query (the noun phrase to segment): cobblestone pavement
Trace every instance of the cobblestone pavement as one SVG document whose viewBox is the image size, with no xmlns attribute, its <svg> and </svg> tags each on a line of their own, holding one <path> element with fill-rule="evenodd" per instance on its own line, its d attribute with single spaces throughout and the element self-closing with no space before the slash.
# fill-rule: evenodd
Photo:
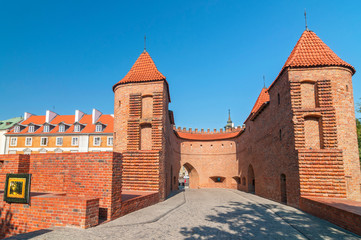
<svg viewBox="0 0 361 240">
<path fill-rule="evenodd" d="M 291 207 L 287 206 L 250 194 L 234 190 L 220 189 L 208 189 L 188 190 L 180 192 L 163 202 L 127 215 L 108 223 L 102 224 L 96 227 L 85 230 L 67 227 L 48 229 L 16 236 L 11 239 L 115 239 L 245 239 L 359 239 L 361 238 L 332 224 Z"/>
</svg>

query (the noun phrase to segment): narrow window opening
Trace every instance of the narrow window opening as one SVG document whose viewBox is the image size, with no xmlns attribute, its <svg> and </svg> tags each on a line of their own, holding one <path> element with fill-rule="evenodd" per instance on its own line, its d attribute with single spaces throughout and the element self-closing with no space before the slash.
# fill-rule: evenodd
<svg viewBox="0 0 361 240">
<path fill-rule="evenodd" d="M 280 128 L 279 133 L 279 140 L 282 141 L 282 130 Z"/>
<path fill-rule="evenodd" d="M 280 105 L 280 94 L 278 93 L 277 97 L 278 95 L 278 105 Z"/>
</svg>

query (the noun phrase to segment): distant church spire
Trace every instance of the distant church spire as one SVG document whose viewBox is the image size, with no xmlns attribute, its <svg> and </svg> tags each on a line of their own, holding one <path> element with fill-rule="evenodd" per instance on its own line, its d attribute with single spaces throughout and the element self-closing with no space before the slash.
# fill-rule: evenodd
<svg viewBox="0 0 361 240">
<path fill-rule="evenodd" d="M 224 130 L 231 129 L 235 126 L 234 125 L 231 119 L 230 113 L 230 109 L 228 110 L 229 114 L 228 120 L 226 126 L 224 128 L 226 129 Z"/>
</svg>

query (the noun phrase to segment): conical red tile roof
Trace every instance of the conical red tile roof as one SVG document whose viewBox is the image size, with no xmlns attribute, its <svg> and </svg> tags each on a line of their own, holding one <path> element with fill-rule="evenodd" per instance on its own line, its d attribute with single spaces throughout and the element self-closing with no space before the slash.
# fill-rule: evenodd
<svg viewBox="0 0 361 240">
<path fill-rule="evenodd" d="M 291 68 L 304 67 L 310 67 L 333 66 L 340 66 L 349 68 L 352 71 L 353 75 L 356 71 L 354 67 L 341 59 L 312 31 L 308 30 L 305 30 L 298 41 L 295 46 L 279 74 L 273 83 L 269 87 L 268 89 L 272 88 L 272 87 L 277 80 L 285 69 L 289 67 Z"/>
<path fill-rule="evenodd" d="M 303 67 L 326 66 L 341 66 L 346 67 L 351 69 L 354 74 L 355 70 L 354 67 L 349 64 L 341 59 L 313 32 L 309 30 L 305 30 L 301 36 L 287 60 L 282 70 L 287 67 Z"/>
<path fill-rule="evenodd" d="M 125 77 L 116 84 L 113 86 L 113 90 L 120 84 L 139 82 L 159 81 L 164 80 L 166 79 L 164 75 L 158 71 L 152 59 L 148 53 L 148 52 L 144 51 L 138 58 L 130 70 Z"/>
</svg>

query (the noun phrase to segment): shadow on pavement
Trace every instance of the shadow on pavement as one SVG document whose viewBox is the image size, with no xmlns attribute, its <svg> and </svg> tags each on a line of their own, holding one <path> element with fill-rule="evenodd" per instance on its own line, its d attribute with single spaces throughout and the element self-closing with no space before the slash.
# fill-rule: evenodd
<svg viewBox="0 0 361 240">
<path fill-rule="evenodd" d="M 52 230 L 47 229 L 43 229 L 41 230 L 35 231 L 22 234 L 21 234 L 7 238 L 5 239 L 10 240 L 21 240 L 30 239 L 41 235 L 52 231 Z"/>
<path fill-rule="evenodd" d="M 187 228 L 183 228 L 179 231 L 184 237 L 184 239 L 359 239 L 358 236 L 339 228 L 332 224 L 299 211 L 283 209 L 278 208 L 276 214 L 269 209 L 276 209 L 279 205 L 267 204 L 257 204 L 250 202 L 237 202 L 229 202 L 227 206 L 218 206 L 219 212 L 215 208 L 211 210 L 218 212 L 213 215 L 208 215 L 205 220 L 211 222 L 213 226 L 204 225 Z"/>
</svg>

